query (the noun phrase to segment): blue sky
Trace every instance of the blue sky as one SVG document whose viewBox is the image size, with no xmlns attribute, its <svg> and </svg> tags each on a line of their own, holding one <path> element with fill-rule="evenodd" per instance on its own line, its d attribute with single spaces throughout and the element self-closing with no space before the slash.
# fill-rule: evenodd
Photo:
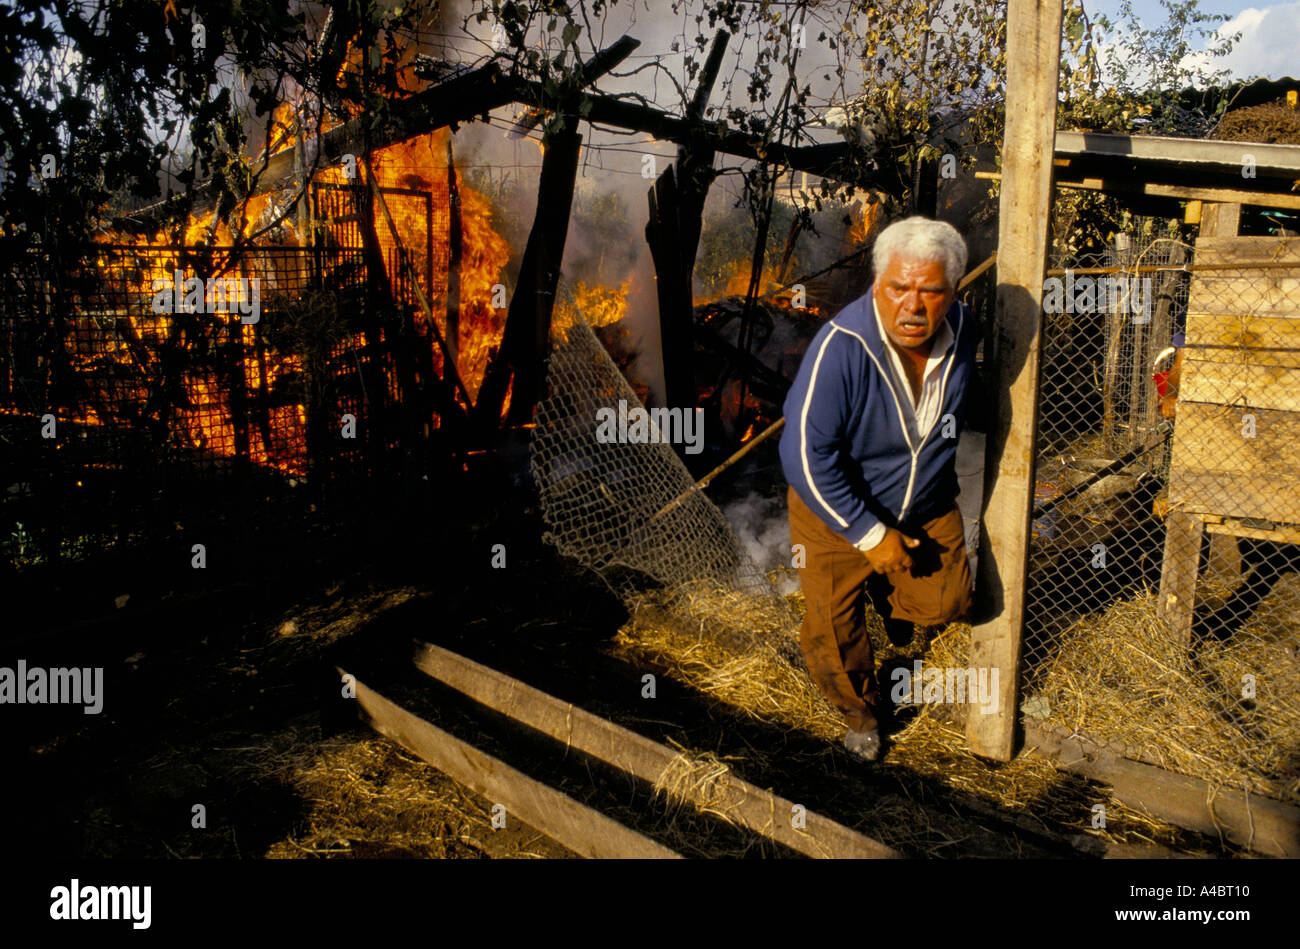
<svg viewBox="0 0 1300 949">
<path fill-rule="evenodd" d="M 1250 78 L 1257 75 L 1275 79 L 1287 76 L 1300 76 L 1300 59 L 1296 56 L 1297 39 L 1300 35 L 1300 2 L 1269 4 L 1253 4 L 1236 0 L 1201 0 L 1200 9 L 1204 12 L 1229 14 L 1232 18 L 1222 29 L 1225 33 L 1242 32 L 1242 37 L 1233 53 L 1218 64 L 1231 71 L 1233 78 Z M 1133 0 L 1133 9 L 1148 27 L 1164 20 L 1164 11 L 1157 0 Z M 1105 14 L 1113 20 L 1120 3 L 1116 0 L 1083 0 L 1087 11 Z"/>
</svg>

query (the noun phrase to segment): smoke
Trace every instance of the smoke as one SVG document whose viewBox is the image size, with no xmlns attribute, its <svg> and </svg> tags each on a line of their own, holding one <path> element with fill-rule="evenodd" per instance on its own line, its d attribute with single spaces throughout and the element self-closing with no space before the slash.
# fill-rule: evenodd
<svg viewBox="0 0 1300 949">
<path fill-rule="evenodd" d="M 677 145 L 644 135 L 583 124 L 580 128 L 583 138 L 574 206 L 564 252 L 563 273 L 569 280 L 627 289 L 628 312 L 624 325 L 637 355 L 629 374 L 649 389 L 649 402 L 663 406 L 665 397 L 655 271 L 644 233 L 649 214 L 648 194 L 658 176 L 676 160 Z M 683 115 L 695 84 L 684 62 L 689 49 L 700 64 L 706 54 L 696 47 L 696 38 L 704 28 L 696 22 L 692 3 L 675 13 L 664 7 L 631 2 L 611 5 L 580 42 L 587 56 L 591 47 L 605 48 L 624 33 L 642 41 L 631 57 L 594 84 L 600 93 L 638 98 L 669 113 Z M 490 121 L 462 125 L 453 138 L 458 164 L 463 173 L 474 166 L 492 183 L 484 187 L 505 219 L 495 223 L 519 259 L 535 212 L 541 159 L 540 128 L 532 129 L 525 140 L 510 136 L 513 120 L 524 112 L 523 106 L 508 106 L 493 113 Z M 711 100 L 711 118 L 722 118 L 732 106 L 755 112 L 747 89 L 757 53 L 764 40 L 754 22 L 730 40 Z M 447 46 L 441 55 L 454 62 L 484 61 L 492 52 L 492 22 L 460 24 L 466 15 L 480 6 L 468 0 L 448 4 L 441 20 Z M 801 81 L 812 85 L 822 102 L 838 98 L 821 43 L 814 43 L 818 30 L 810 25 L 808 45 L 800 65 Z M 710 189 L 704 220 L 736 202 L 742 192 L 735 175 L 720 176 Z M 714 168 L 742 166 L 741 160 L 719 154 Z M 609 214 L 587 214 L 592 205 L 611 208 Z M 827 140 L 838 140 L 838 133 L 827 129 Z"/>
<path fill-rule="evenodd" d="M 764 496 L 751 491 L 747 496 L 723 506 L 722 511 L 739 539 L 744 550 L 763 573 L 791 566 L 791 551 L 789 525 L 785 507 L 778 497 Z M 777 582 L 778 593 L 784 595 L 798 590 L 798 580 L 788 573 L 782 573 Z"/>
</svg>

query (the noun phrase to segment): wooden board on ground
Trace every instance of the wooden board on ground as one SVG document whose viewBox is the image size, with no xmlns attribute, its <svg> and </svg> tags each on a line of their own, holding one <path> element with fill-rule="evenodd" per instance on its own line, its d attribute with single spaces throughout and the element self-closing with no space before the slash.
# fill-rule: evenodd
<svg viewBox="0 0 1300 949">
<path fill-rule="evenodd" d="M 1300 524 L 1300 413 L 1180 401 L 1174 437 L 1169 496 L 1171 504 L 1185 510 Z M 1245 416 L 1253 416 L 1253 437 L 1247 437 L 1251 422 Z"/>
<path fill-rule="evenodd" d="M 1058 767 L 1111 786 L 1118 801 L 1189 830 L 1213 836 L 1268 856 L 1300 857 L 1300 809 L 1291 805 L 1231 789 L 1212 786 L 1208 782 L 1123 758 L 1092 744 L 1072 738 L 1069 730 L 1025 723 L 1025 746 L 1052 758 Z"/>
<path fill-rule="evenodd" d="M 411 713 L 356 680 L 356 700 L 371 727 L 484 797 L 505 807 L 508 821 L 511 816 L 524 822 L 582 856 L 593 858 L 675 858 L 681 855 L 515 769 Z"/>
<path fill-rule="evenodd" d="M 898 857 L 898 852 L 882 843 L 858 833 L 806 808 L 802 809 L 803 828 L 794 826 L 795 803 L 726 773 L 703 782 L 691 781 L 689 761 L 669 748 L 503 674 L 436 645 L 417 642 L 414 660 L 417 669 L 471 698 L 564 744 L 638 777 L 652 785 L 664 785 L 689 802 L 792 849 L 814 857 L 855 858 Z"/>
</svg>

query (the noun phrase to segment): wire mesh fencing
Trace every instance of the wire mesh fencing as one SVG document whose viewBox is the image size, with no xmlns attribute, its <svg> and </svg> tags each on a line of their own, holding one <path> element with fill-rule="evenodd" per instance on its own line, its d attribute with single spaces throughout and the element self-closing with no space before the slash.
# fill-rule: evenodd
<svg viewBox="0 0 1300 949">
<path fill-rule="evenodd" d="M 357 252 L 257 246 L 233 260 L 229 250 L 106 244 L 71 267 L 34 255 L 0 274 L 0 427 L 6 443 L 0 478 L 4 493 L 0 545 L 11 568 L 52 564 L 166 535 L 187 509 L 187 498 L 208 512 L 283 497 L 303 480 L 323 478 L 362 463 L 361 441 L 336 437 L 343 414 L 365 419 L 362 365 L 366 360 L 364 270 Z"/>
<path fill-rule="evenodd" d="M 1056 261 L 1045 288 L 1035 497 L 1022 662 L 1024 715 L 1121 748 L 1126 756 L 1282 800 L 1300 801 L 1300 302 L 1300 239 L 1284 237 L 1204 237 L 1189 245 L 1172 238 L 1122 240 L 1096 260 Z"/>
<path fill-rule="evenodd" d="M 597 573 L 634 610 L 649 604 L 672 619 L 741 652 L 765 642 L 790 656 L 798 618 L 749 556 L 722 512 L 700 489 L 676 452 L 702 446 L 702 409 L 647 410 L 587 322 L 567 282 L 562 281 L 553 319 L 545 396 L 538 406 L 529 455 L 549 542 L 563 554 Z"/>
</svg>

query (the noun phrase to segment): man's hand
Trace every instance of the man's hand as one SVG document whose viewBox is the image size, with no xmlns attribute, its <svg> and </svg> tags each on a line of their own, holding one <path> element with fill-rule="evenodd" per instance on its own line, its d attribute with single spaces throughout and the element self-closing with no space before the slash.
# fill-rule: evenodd
<svg viewBox="0 0 1300 949">
<path fill-rule="evenodd" d="M 890 528 L 881 542 L 876 546 L 864 554 L 875 571 L 885 573 L 909 570 L 912 565 L 912 560 L 907 550 L 920 546 L 920 541 L 902 534 L 898 530 Z"/>
</svg>

